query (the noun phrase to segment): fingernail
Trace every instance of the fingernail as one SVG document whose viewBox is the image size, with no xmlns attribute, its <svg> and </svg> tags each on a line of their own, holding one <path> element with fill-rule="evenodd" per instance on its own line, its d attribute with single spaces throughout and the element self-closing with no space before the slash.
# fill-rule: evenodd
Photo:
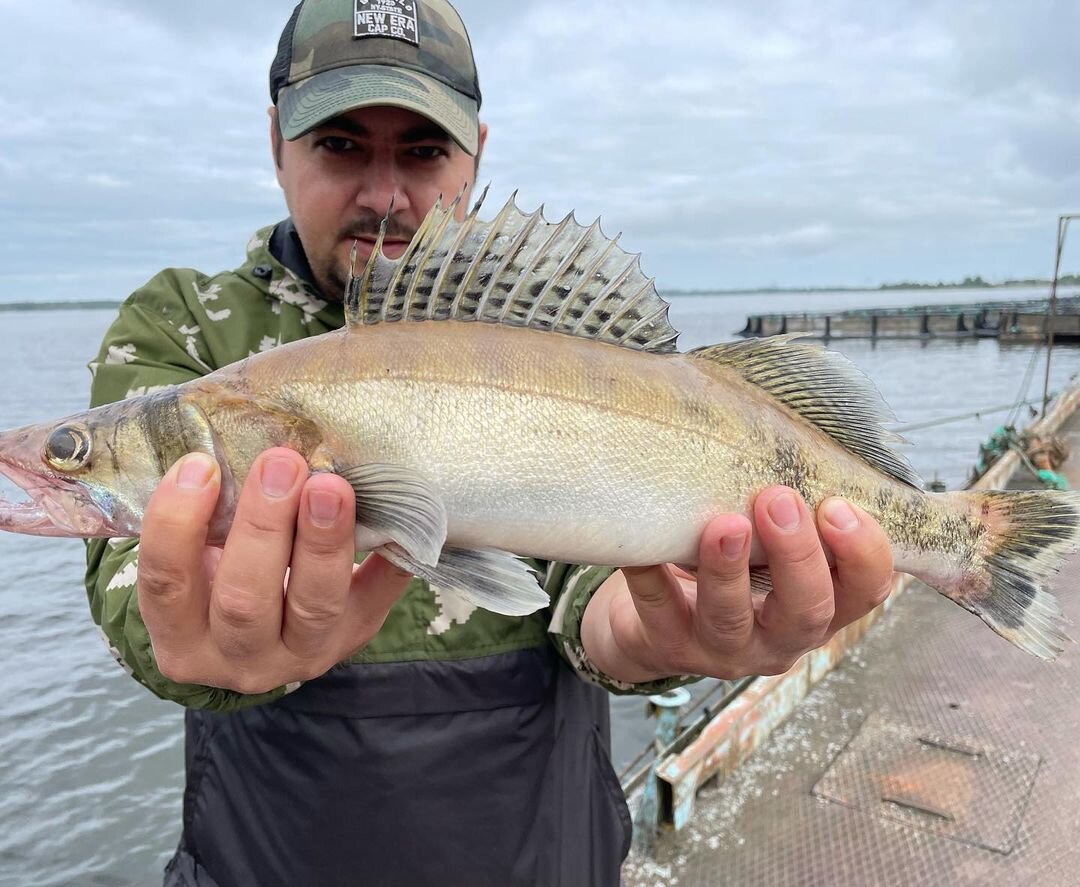
<svg viewBox="0 0 1080 887">
<path fill-rule="evenodd" d="M 846 531 L 854 528 L 858 523 L 858 517 L 848 503 L 839 498 L 829 498 L 822 507 L 824 518 L 837 529 Z"/>
<path fill-rule="evenodd" d="M 206 486 L 213 474 L 214 463 L 209 455 L 202 453 L 190 453 L 181 458 L 176 481 L 178 487 L 185 489 L 198 489 Z"/>
<path fill-rule="evenodd" d="M 308 501 L 308 507 L 312 522 L 318 527 L 327 528 L 334 524 L 341 510 L 341 500 L 339 496 L 331 492 L 323 490 L 309 492 Z"/>
<path fill-rule="evenodd" d="M 297 475 L 297 468 L 291 460 L 279 458 L 270 458 L 263 463 L 260 478 L 263 491 L 269 496 L 276 498 L 282 497 L 289 492 L 295 482 Z"/>
<path fill-rule="evenodd" d="M 781 529 L 790 530 L 798 526 L 800 518 L 799 508 L 793 493 L 783 493 L 775 498 L 767 507 L 768 514 L 774 523 Z"/>
<path fill-rule="evenodd" d="M 747 537 L 747 533 L 737 533 L 735 534 L 722 537 L 720 544 L 721 552 L 726 558 L 734 560 L 743 552 Z"/>
</svg>

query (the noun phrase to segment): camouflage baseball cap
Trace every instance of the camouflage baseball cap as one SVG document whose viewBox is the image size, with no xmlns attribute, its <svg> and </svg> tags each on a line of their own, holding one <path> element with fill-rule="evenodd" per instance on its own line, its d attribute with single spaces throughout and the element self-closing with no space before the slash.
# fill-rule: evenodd
<svg viewBox="0 0 1080 887">
<path fill-rule="evenodd" d="M 477 153 L 481 95 L 470 40 L 460 16 L 447 0 L 303 0 L 295 9 L 282 34 L 270 74 L 270 95 L 278 110 L 280 128 L 285 139 L 292 140 L 333 117 L 358 108 L 385 104 L 415 111 L 443 127 L 470 156 Z"/>
</svg>

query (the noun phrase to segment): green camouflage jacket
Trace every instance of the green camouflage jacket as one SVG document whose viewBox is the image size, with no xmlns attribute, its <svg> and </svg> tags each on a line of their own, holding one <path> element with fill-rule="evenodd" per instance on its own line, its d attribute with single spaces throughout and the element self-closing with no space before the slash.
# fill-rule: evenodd
<svg viewBox="0 0 1080 887">
<path fill-rule="evenodd" d="M 276 346 L 339 328 L 343 323 L 343 305 L 321 300 L 303 278 L 275 258 L 268 247 L 272 226 L 257 232 L 248 244 L 246 262 L 236 270 L 207 276 L 191 269 L 166 269 L 134 293 L 122 306 L 90 368 L 93 375 L 91 405 L 99 405 L 193 379 L 222 366 Z M 668 682 L 631 686 L 604 677 L 586 659 L 579 638 L 580 619 L 593 592 L 612 572 L 611 568 L 538 563 L 552 607 L 523 618 L 501 616 L 433 592 L 424 581 L 414 579 L 378 634 L 350 661 L 375 663 L 473 658 L 553 643 L 562 657 L 584 678 L 615 692 L 654 692 Z M 136 591 L 138 541 L 133 539 L 89 540 L 86 584 L 93 618 L 102 630 L 115 657 L 136 679 L 158 695 L 191 707 L 228 711 L 276 698 L 287 692 L 286 686 L 259 696 L 245 696 L 228 690 L 172 682 L 159 673 L 145 626 L 139 612 Z"/>
</svg>

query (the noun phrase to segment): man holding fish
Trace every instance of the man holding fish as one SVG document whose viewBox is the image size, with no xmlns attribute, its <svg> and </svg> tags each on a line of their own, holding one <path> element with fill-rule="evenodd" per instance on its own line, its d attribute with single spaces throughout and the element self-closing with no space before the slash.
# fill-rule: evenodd
<svg viewBox="0 0 1080 887">
<path fill-rule="evenodd" d="M 239 489 L 206 452 L 180 453 L 148 502 L 139 540 L 91 540 L 87 580 L 92 610 L 122 664 L 155 693 L 188 706 L 184 833 L 165 880 L 174 885 L 500 884 L 615 884 L 630 832 L 626 807 L 607 759 L 607 704 L 605 691 L 647 693 L 700 674 L 728 678 L 781 671 L 886 598 L 894 564 L 878 522 L 837 498 L 812 511 L 789 487 L 768 487 L 753 502 L 753 523 L 739 513 L 715 517 L 701 535 L 695 571 L 669 564 L 621 569 L 532 561 L 552 607 L 521 617 L 479 608 L 376 553 L 353 566 L 357 508 L 354 486 L 338 472 L 316 471 L 295 448 L 276 447 L 259 454 Z M 255 234 L 239 269 L 209 277 L 187 269 L 165 270 L 125 302 L 93 365 L 95 406 L 181 383 L 254 353 L 341 327 L 351 269 L 364 268 L 377 244 L 390 260 L 403 255 L 434 203 L 457 196 L 456 219 L 464 219 L 488 129 L 479 120 L 480 93 L 468 35 L 446 0 L 306 0 L 292 13 L 271 71 L 270 140 L 290 219 Z M 766 558 L 774 587 L 762 603 L 751 596 L 751 547 Z M 225 545 L 211 545 L 216 506 L 227 497 L 236 507 Z"/>
</svg>

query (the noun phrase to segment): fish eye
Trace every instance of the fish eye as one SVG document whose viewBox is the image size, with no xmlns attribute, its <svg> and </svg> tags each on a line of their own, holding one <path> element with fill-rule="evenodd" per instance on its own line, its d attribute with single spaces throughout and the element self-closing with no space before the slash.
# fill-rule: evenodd
<svg viewBox="0 0 1080 887">
<path fill-rule="evenodd" d="M 83 467 L 89 463 L 91 440 L 88 430 L 84 427 L 70 424 L 59 426 L 49 434 L 44 447 L 44 458 L 53 467 L 59 470 L 70 471 Z"/>
</svg>

